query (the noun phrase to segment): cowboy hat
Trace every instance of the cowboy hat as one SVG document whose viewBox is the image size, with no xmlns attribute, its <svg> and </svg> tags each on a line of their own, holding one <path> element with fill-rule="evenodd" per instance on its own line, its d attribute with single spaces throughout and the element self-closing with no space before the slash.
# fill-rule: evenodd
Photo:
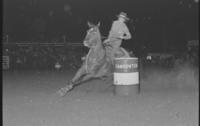
<svg viewBox="0 0 200 126">
<path fill-rule="evenodd" d="M 127 14 L 124 12 L 120 12 L 120 14 L 116 16 L 119 17 L 117 18 L 121 17 L 125 19 L 126 20 L 130 20 L 130 18 L 128 18 Z"/>
</svg>

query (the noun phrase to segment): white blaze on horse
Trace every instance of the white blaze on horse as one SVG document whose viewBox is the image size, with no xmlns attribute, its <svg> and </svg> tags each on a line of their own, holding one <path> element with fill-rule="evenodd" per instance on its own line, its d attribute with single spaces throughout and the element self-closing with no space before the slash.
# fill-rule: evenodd
<svg viewBox="0 0 200 126">
<path fill-rule="evenodd" d="M 113 74 L 113 61 L 110 54 L 111 54 L 112 48 L 112 47 L 108 45 L 103 43 L 101 39 L 102 38 L 99 29 L 100 23 L 99 23 L 96 25 L 92 24 L 88 22 L 89 29 L 83 42 L 84 46 L 88 47 L 89 48 L 89 52 L 88 53 L 84 59 L 82 65 L 78 70 L 75 75 L 72 79 L 65 87 L 61 88 L 58 92 L 61 96 L 65 96 L 64 95 L 75 87 L 83 82 L 93 78 L 101 78 L 108 77 Z M 116 54 L 117 56 L 115 57 L 130 57 L 128 52 L 125 49 L 121 48 L 120 49 Z"/>
</svg>

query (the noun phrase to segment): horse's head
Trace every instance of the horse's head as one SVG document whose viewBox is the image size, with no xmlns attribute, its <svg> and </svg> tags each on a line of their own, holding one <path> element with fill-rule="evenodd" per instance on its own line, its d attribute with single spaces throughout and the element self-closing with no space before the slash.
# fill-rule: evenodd
<svg viewBox="0 0 200 126">
<path fill-rule="evenodd" d="M 100 23 L 96 24 L 98 25 L 91 24 L 93 23 L 88 22 L 89 30 L 87 30 L 87 33 L 83 43 L 84 43 L 84 46 L 89 47 L 89 48 L 94 47 L 99 43 L 101 43 L 101 37 L 99 29 Z"/>
</svg>

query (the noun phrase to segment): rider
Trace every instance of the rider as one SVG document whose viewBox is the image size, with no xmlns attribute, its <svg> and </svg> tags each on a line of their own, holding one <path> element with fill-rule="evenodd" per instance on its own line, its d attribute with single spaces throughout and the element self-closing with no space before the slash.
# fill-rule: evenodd
<svg viewBox="0 0 200 126">
<path fill-rule="evenodd" d="M 113 50 L 111 54 L 112 59 L 114 58 L 116 53 L 120 48 L 122 41 L 123 40 L 127 40 L 132 38 L 130 37 L 132 37 L 126 24 L 124 23 L 130 19 L 128 18 L 126 13 L 125 12 L 121 12 L 119 13 L 121 14 L 117 15 L 118 19 L 114 21 L 113 20 L 112 26 L 107 39 L 103 42 L 106 43 L 107 43 L 112 46 Z"/>
</svg>

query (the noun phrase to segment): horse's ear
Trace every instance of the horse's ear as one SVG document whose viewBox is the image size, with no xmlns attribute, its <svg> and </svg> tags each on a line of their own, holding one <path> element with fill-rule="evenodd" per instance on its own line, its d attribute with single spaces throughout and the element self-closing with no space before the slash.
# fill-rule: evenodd
<svg viewBox="0 0 200 126">
<path fill-rule="evenodd" d="M 100 26 L 100 22 L 98 22 L 97 26 L 99 27 Z"/>
<path fill-rule="evenodd" d="M 87 21 L 88 26 L 91 27 L 93 26 L 91 22 Z"/>
</svg>

